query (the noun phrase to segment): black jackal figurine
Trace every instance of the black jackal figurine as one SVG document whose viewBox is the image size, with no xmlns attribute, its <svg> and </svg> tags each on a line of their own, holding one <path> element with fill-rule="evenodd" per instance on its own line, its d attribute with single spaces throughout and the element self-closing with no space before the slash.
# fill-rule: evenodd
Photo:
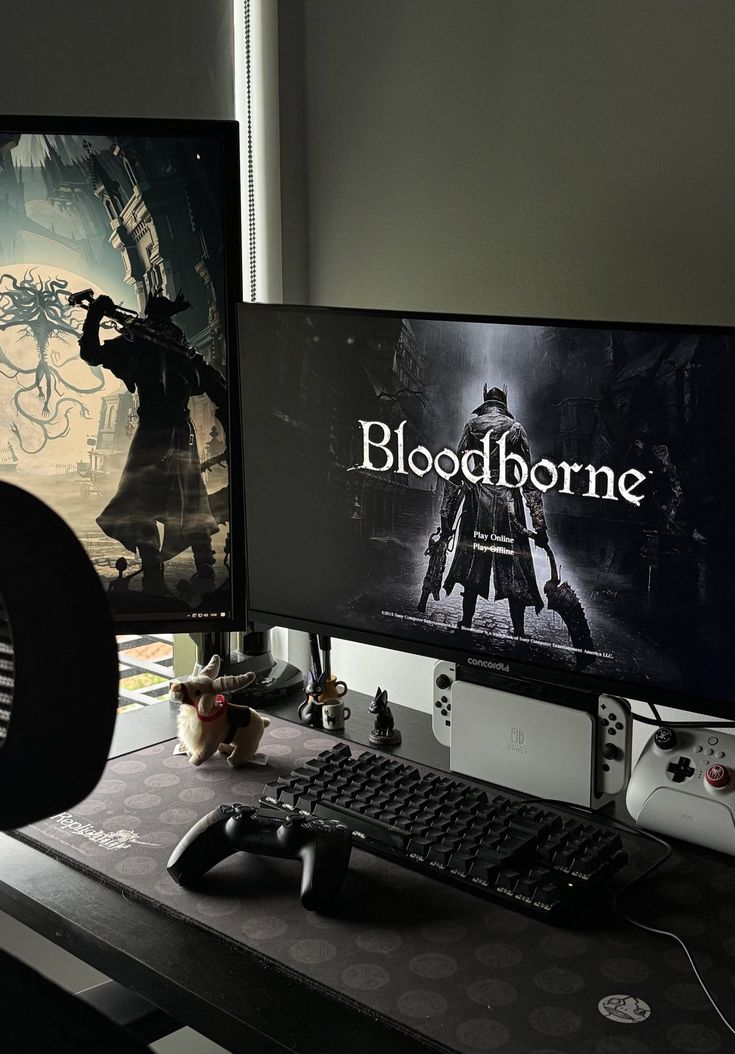
<svg viewBox="0 0 735 1054">
<path fill-rule="evenodd" d="M 393 715 L 388 704 L 388 692 L 378 687 L 374 698 L 369 707 L 369 712 L 376 715 L 375 724 L 369 735 L 369 739 L 372 744 L 380 746 L 397 745 L 401 742 L 402 737 L 400 731 L 394 727 Z"/>
</svg>

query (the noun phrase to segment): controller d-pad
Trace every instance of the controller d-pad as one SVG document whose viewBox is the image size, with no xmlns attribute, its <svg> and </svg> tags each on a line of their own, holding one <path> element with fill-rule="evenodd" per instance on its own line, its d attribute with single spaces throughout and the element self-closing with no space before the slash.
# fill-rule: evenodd
<svg viewBox="0 0 735 1054">
<path fill-rule="evenodd" d="M 694 775 L 696 771 L 689 758 L 681 755 L 676 762 L 670 762 L 667 768 L 667 772 L 671 774 L 672 781 L 676 783 L 684 782 L 688 778 Z"/>
</svg>

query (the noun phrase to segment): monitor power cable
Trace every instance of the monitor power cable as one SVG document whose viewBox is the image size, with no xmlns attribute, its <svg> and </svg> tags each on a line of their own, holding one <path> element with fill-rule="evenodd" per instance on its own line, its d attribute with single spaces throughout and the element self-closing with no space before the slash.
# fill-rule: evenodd
<svg viewBox="0 0 735 1054">
<path fill-rule="evenodd" d="M 692 729 L 701 728 L 709 729 L 724 728 L 735 728 L 735 721 L 701 721 L 697 722 L 683 721 L 667 721 L 662 718 L 656 706 L 652 702 L 646 701 L 654 717 L 647 717 L 631 710 L 630 717 L 634 721 L 656 727 L 677 728 L 688 728 Z M 630 705 L 628 700 L 616 695 L 610 695 L 611 699 Z"/>
</svg>

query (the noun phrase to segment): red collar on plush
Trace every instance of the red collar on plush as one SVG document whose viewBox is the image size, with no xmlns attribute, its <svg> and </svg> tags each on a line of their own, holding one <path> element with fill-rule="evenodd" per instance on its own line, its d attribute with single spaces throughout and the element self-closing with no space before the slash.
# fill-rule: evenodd
<svg viewBox="0 0 735 1054">
<path fill-rule="evenodd" d="M 222 694 L 215 695 L 215 707 L 209 715 L 201 715 L 198 704 L 187 699 L 183 701 L 188 705 L 195 707 L 198 720 L 205 723 L 213 721 L 221 717 L 223 713 L 226 713 L 229 704 Z"/>
</svg>

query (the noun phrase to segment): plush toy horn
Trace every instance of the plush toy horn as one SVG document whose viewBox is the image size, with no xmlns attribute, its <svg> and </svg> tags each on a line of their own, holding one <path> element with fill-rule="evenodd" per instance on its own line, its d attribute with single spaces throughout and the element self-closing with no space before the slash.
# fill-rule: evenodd
<svg viewBox="0 0 735 1054">
<path fill-rule="evenodd" d="M 255 681 L 256 675 L 251 672 L 239 675 L 225 675 L 212 681 L 214 690 L 219 693 L 233 693 L 241 690 L 247 687 Z"/>
<path fill-rule="evenodd" d="M 199 675 L 212 678 L 212 679 L 216 678 L 219 672 L 221 661 L 220 656 L 215 654 L 210 659 L 208 663 L 199 671 Z"/>
</svg>

